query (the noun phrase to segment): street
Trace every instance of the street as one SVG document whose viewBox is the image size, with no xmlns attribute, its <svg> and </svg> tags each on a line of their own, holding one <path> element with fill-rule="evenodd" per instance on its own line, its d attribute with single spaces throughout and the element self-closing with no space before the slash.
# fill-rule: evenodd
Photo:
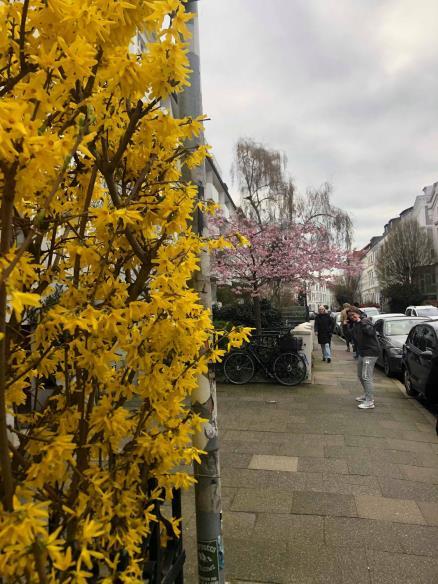
<svg viewBox="0 0 438 584">
<path fill-rule="evenodd" d="M 314 384 L 290 388 L 264 384 L 241 386 L 220 385 L 218 399 L 221 440 L 222 493 L 226 581 L 231 583 L 362 584 L 436 584 L 438 578 L 438 445 L 433 416 L 420 404 L 406 396 L 399 381 L 387 378 L 376 368 L 376 409 L 360 412 L 354 398 L 361 393 L 355 374 L 355 363 L 338 338 L 334 342 L 334 359 L 331 364 L 323 363 L 317 350 L 314 354 Z M 188 556 L 185 572 L 186 582 L 196 582 L 195 524 L 191 494 L 185 496 L 183 512 L 187 518 L 184 535 Z"/>
</svg>

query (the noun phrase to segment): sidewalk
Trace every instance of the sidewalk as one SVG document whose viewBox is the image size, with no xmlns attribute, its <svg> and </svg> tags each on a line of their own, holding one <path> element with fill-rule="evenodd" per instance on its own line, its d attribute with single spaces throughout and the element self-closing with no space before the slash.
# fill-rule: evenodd
<svg viewBox="0 0 438 584">
<path fill-rule="evenodd" d="M 223 385 L 218 388 L 226 578 L 227 582 L 318 584 L 438 584 L 438 442 L 432 416 L 400 390 L 401 384 L 376 370 L 376 409 L 359 411 L 353 398 L 362 393 L 355 375 L 355 362 L 337 338 L 334 343 L 334 358 L 331 364 L 323 363 L 318 352 L 314 353 L 314 384 L 292 388 L 263 384 L 244 386 Z M 184 498 L 185 526 L 185 545 L 188 554 L 185 576 L 185 583 L 197 583 L 196 570 L 195 529 L 192 496 Z"/>
</svg>

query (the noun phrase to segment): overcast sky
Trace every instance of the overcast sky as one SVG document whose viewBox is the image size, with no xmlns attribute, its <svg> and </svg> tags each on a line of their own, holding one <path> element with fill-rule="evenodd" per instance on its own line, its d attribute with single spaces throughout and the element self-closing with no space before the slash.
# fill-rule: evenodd
<svg viewBox="0 0 438 584">
<path fill-rule="evenodd" d="M 287 154 L 290 172 L 301 192 L 308 186 L 317 186 L 328 180 L 334 185 L 334 202 L 351 213 L 355 224 L 355 244 L 361 248 L 372 236 L 382 234 L 384 223 L 414 202 L 423 187 L 438 180 L 438 0 L 201 0 L 199 4 L 203 98 L 204 111 L 212 119 L 207 124 L 207 136 L 233 194 L 237 188 L 231 184 L 230 173 L 234 145 L 239 137 L 250 137 Z"/>
</svg>

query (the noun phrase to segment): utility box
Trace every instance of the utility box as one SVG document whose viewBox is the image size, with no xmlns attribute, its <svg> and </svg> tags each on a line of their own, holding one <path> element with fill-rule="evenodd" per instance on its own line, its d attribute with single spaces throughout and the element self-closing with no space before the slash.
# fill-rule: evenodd
<svg viewBox="0 0 438 584">
<path fill-rule="evenodd" d="M 303 343 L 302 351 L 301 352 L 305 358 L 307 367 L 307 375 L 303 383 L 312 383 L 312 361 L 313 341 L 314 333 L 313 328 L 313 324 L 308 322 L 304 323 L 300 324 L 293 329 L 292 330 L 293 335 L 297 337 L 302 339 Z"/>
</svg>

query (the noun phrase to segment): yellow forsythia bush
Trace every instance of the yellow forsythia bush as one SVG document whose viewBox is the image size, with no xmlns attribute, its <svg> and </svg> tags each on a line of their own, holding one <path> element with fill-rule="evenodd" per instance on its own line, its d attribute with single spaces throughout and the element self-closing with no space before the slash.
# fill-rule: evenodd
<svg viewBox="0 0 438 584">
<path fill-rule="evenodd" d="M 153 504 L 156 497 L 192 483 L 190 475 L 175 470 L 200 455 L 192 445 L 192 437 L 203 422 L 186 403 L 209 359 L 217 360 L 222 353 L 210 345 L 212 326 L 209 314 L 189 284 L 206 244 L 189 227 L 196 202 L 196 188 L 182 181 L 183 168 L 201 161 L 206 149 L 186 150 L 185 143 L 202 130 L 202 119 L 174 119 L 163 104 L 187 85 L 186 24 L 189 17 L 181 0 L 0 0 L 0 184 L 1 206 L 0 308 L 0 575 L 4 582 L 141 582 L 145 556 L 141 545 L 156 520 Z M 133 41 L 138 30 L 145 32 L 149 40 L 142 54 Z M 230 346 L 238 344 L 244 333 L 231 333 Z"/>
</svg>

